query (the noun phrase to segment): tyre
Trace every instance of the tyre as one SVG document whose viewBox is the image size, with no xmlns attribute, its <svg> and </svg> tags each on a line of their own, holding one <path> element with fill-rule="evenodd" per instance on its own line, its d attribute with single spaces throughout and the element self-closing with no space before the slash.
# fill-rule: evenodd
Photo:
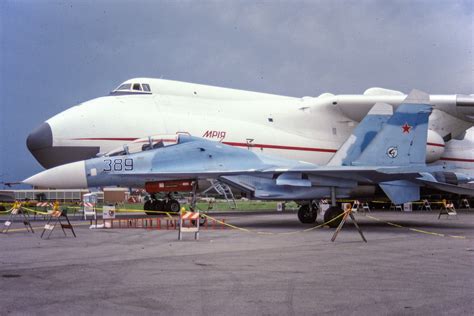
<svg viewBox="0 0 474 316">
<path fill-rule="evenodd" d="M 298 213 L 298 219 L 299 219 L 301 223 L 307 224 L 311 224 L 315 222 L 317 217 L 317 209 L 315 209 L 311 210 L 309 206 L 310 205 L 303 205 L 299 208 Z"/>
<path fill-rule="evenodd" d="M 149 215 L 154 215 L 154 213 L 148 212 L 146 211 L 150 211 L 153 210 L 153 204 L 152 200 L 149 200 L 144 203 L 144 209 L 146 214 Z"/>
<path fill-rule="evenodd" d="M 177 213 L 180 211 L 180 205 L 178 201 L 173 199 L 170 199 L 166 205 L 166 210 L 170 212 Z"/>
<path fill-rule="evenodd" d="M 201 215 L 199 219 L 199 225 L 201 226 L 205 225 L 206 221 L 207 223 L 207 219 L 206 217 Z M 196 226 L 194 225 L 196 225 L 196 221 L 194 220 L 191 221 L 192 225 Z"/>
<path fill-rule="evenodd" d="M 334 228 L 338 227 L 342 220 L 343 216 L 338 216 L 340 215 L 344 212 L 342 209 L 336 206 L 332 206 L 328 209 L 327 209 L 324 215 L 324 221 L 325 223 L 329 222 L 327 225 L 332 228 Z M 339 217 L 335 220 L 332 220 L 337 217 Z"/>
<path fill-rule="evenodd" d="M 165 209 L 164 201 L 160 200 L 155 200 L 152 204 L 152 209 L 155 211 L 164 211 Z M 159 213 L 154 213 L 157 214 Z"/>
</svg>

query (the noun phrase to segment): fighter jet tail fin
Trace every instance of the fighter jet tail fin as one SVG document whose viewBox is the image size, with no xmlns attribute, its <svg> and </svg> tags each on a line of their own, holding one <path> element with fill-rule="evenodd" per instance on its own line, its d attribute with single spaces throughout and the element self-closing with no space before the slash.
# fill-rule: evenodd
<svg viewBox="0 0 474 316">
<path fill-rule="evenodd" d="M 348 139 L 343 144 L 329 162 L 327 166 L 350 166 L 361 154 L 371 142 L 384 125 L 390 118 L 393 114 L 393 109 L 391 105 L 384 103 L 376 103 L 364 118 L 354 130 Z"/>
<path fill-rule="evenodd" d="M 426 147 L 429 115 L 431 114 L 432 108 L 429 104 L 429 96 L 424 92 L 413 90 L 399 107 L 357 159 L 351 164 L 362 166 L 406 166 L 416 164 L 420 164 L 424 165 L 426 160 Z"/>
</svg>

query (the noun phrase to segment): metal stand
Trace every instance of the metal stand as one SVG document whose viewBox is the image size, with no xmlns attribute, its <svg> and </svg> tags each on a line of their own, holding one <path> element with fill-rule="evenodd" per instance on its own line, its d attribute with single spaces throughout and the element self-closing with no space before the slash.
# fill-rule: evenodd
<svg viewBox="0 0 474 316">
<path fill-rule="evenodd" d="M 29 218 L 29 213 L 26 212 L 22 209 L 21 204 L 15 204 L 12 210 L 9 218 L 4 224 L 4 226 L 1 232 L 6 234 L 10 228 L 15 218 L 19 216 L 21 217 L 26 228 L 28 232 L 34 233 L 34 231 L 31 225 Z"/>
<path fill-rule="evenodd" d="M 429 201 L 426 199 L 425 199 L 421 202 L 423 203 L 422 208 L 422 210 L 431 211 L 432 211 L 431 205 Z"/>
<path fill-rule="evenodd" d="M 466 198 L 462 200 L 462 203 L 465 208 L 469 210 L 470 210 L 471 207 L 470 206 L 469 202 L 467 198 Z"/>
<path fill-rule="evenodd" d="M 48 220 L 47 224 L 45 225 L 42 233 L 40 237 L 41 238 L 43 238 L 43 236 L 48 229 L 49 231 L 49 235 L 48 233 L 47 240 L 51 236 L 52 232 L 55 228 L 58 223 L 59 223 L 62 230 L 65 236 L 67 236 L 65 229 L 69 229 L 71 230 L 74 237 L 75 238 L 77 237 L 73 228 L 68 218 L 67 213 L 65 213 L 61 211 L 53 211 L 53 212 Z M 67 223 L 63 223 L 61 220 L 62 217 L 66 222 Z M 54 221 L 54 224 L 51 224 L 52 221 Z"/>
<path fill-rule="evenodd" d="M 448 218 L 453 217 L 457 219 L 457 213 L 454 207 L 453 203 L 444 203 L 443 201 L 443 205 L 441 208 L 438 217 L 438 221 L 442 215 L 446 215 L 447 217 Z"/>
<path fill-rule="evenodd" d="M 338 234 L 344 225 L 346 221 L 348 216 L 351 218 L 360 235 L 363 240 L 363 241 L 367 243 L 367 241 L 363 234 L 363 233 L 358 224 L 355 218 L 352 213 L 352 209 L 348 209 L 343 216 L 343 218 L 341 222 L 337 228 L 334 234 L 331 239 L 332 243 L 333 242 L 335 241 Z"/>
<path fill-rule="evenodd" d="M 403 209 L 402 205 L 398 204 L 397 205 L 392 203 L 390 207 L 390 210 L 392 210 L 392 209 L 396 211 L 403 211 Z"/>
</svg>

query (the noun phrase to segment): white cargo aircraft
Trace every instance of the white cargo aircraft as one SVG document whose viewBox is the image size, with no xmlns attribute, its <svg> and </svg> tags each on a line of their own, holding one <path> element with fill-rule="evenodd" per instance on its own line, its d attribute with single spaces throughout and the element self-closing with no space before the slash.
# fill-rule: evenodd
<svg viewBox="0 0 474 316">
<path fill-rule="evenodd" d="M 159 79 L 135 78 L 124 82 L 107 96 L 96 98 L 73 107 L 49 119 L 28 136 L 27 147 L 43 167 L 49 168 L 67 163 L 86 159 L 106 153 L 134 140 L 151 136 L 184 133 L 267 154 L 322 165 L 328 162 L 375 103 L 380 102 L 391 104 L 396 108 L 406 97 L 402 92 L 378 88 L 370 88 L 361 95 L 335 95 L 328 93 L 315 97 L 297 98 Z M 465 140 L 457 141 L 451 139 L 462 138 L 466 130 L 474 125 L 474 97 L 470 95 L 430 95 L 430 102 L 435 107 L 430 117 L 426 160 L 430 163 L 454 164 L 461 169 L 473 169 L 474 159 L 474 150 L 471 142 Z M 372 196 L 375 192 L 375 186 L 361 186 L 353 192 L 353 196 Z"/>
<path fill-rule="evenodd" d="M 32 154 L 46 168 L 93 157 L 139 138 L 155 135 L 184 133 L 286 158 L 301 160 L 319 164 L 327 163 L 358 123 L 376 102 L 386 102 L 396 107 L 407 97 L 401 92 L 378 88 L 370 88 L 361 95 L 335 95 L 326 93 L 319 96 L 298 98 L 216 87 L 161 79 L 137 78 L 126 81 L 107 96 L 96 98 L 73 107 L 49 119 L 28 136 L 27 145 Z M 435 107 L 430 119 L 427 152 L 427 161 L 462 161 L 473 164 L 472 158 L 463 157 L 466 152 L 449 151 L 450 139 L 459 137 L 474 124 L 474 95 L 430 95 L 430 101 Z M 450 152 L 449 160 L 445 160 L 445 151 Z M 472 155 L 472 147 L 467 153 Z"/>
</svg>

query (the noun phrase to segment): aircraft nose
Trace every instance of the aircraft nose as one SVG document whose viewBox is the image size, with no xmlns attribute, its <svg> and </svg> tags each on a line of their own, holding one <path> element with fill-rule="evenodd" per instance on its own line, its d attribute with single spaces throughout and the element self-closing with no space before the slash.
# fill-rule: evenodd
<svg viewBox="0 0 474 316">
<path fill-rule="evenodd" d="M 38 187 L 44 188 L 67 189 L 74 189 L 87 188 L 87 180 L 84 161 L 77 161 L 79 162 L 74 162 L 43 171 L 24 180 L 23 183 Z"/>
<path fill-rule="evenodd" d="M 47 123 L 43 123 L 36 129 L 31 133 L 27 136 L 27 147 L 32 153 L 39 150 L 51 147 L 53 143 L 52 131 L 50 125 Z"/>
<path fill-rule="evenodd" d="M 50 151 L 52 151 L 53 139 L 52 132 L 51 128 L 49 124 L 45 122 L 28 135 L 26 143 L 27 147 L 32 154 L 35 158 L 43 167 L 48 168 L 52 167 L 47 157 L 50 156 Z"/>
</svg>

